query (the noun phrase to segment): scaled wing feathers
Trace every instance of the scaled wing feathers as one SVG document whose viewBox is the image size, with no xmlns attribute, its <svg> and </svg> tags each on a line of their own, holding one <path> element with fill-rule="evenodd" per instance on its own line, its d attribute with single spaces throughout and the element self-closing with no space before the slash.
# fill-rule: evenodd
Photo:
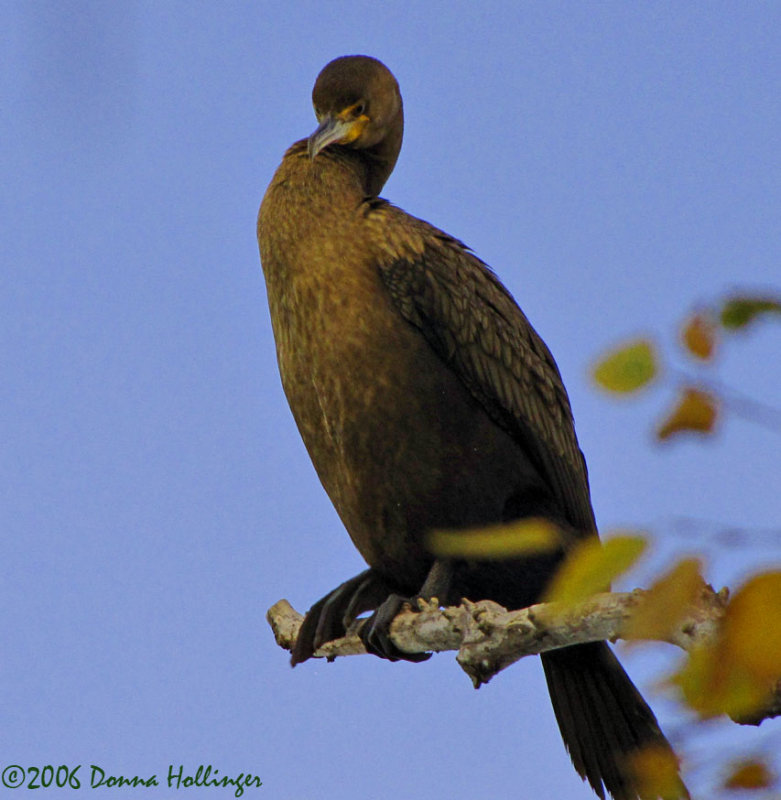
<svg viewBox="0 0 781 800">
<path fill-rule="evenodd" d="M 377 254 L 381 276 L 396 307 L 409 322 L 419 328 L 439 356 L 449 364 L 496 422 L 506 429 L 524 448 L 550 485 L 567 521 L 578 530 L 595 530 L 585 464 L 576 439 L 569 401 L 557 367 L 550 352 L 506 289 L 502 286 L 490 269 L 461 243 L 429 225 L 384 202 L 374 200 L 367 212 L 367 222 L 383 232 Z"/>
</svg>

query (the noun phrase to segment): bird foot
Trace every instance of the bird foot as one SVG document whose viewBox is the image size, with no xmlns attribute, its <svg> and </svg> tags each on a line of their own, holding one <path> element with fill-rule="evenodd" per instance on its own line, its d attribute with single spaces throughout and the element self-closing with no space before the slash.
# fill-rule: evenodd
<svg viewBox="0 0 781 800">
<path fill-rule="evenodd" d="M 291 663 L 293 667 L 309 659 L 322 644 L 345 635 L 346 629 L 360 613 L 378 607 L 388 595 L 389 589 L 383 579 L 373 570 L 369 569 L 342 584 L 313 605 L 306 615 L 292 650 Z"/>
<path fill-rule="evenodd" d="M 404 660 L 417 663 L 427 660 L 431 657 L 431 653 L 410 653 L 400 650 L 392 641 L 390 637 L 390 626 L 393 620 L 404 607 L 419 609 L 419 598 L 415 597 L 411 598 L 391 593 L 366 621 L 359 634 L 367 652 L 392 661 Z"/>
</svg>

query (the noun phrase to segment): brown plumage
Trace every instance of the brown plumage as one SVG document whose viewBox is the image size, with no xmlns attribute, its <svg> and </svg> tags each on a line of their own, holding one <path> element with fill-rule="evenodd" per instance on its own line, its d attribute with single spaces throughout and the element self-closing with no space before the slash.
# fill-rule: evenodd
<svg viewBox="0 0 781 800">
<path fill-rule="evenodd" d="M 546 516 L 577 538 L 596 535 L 585 463 L 576 438 L 568 397 L 552 355 L 510 295 L 486 265 L 457 240 L 377 197 L 395 164 L 403 134 L 402 100 L 394 77 L 379 61 L 361 55 L 336 59 L 323 69 L 312 92 L 319 128 L 288 150 L 264 197 L 258 220 L 258 234 L 281 377 L 290 407 L 320 479 L 369 569 L 322 598 L 308 613 L 292 656 L 294 665 L 309 658 L 320 643 L 343 634 L 346 624 L 367 609 L 374 612 L 362 634 L 368 649 L 387 658 L 424 659 L 397 651 L 388 638 L 388 626 L 404 597 L 437 595 L 444 603 L 489 598 L 515 609 L 537 601 L 562 554 L 495 562 L 437 562 L 423 545 L 428 530 L 489 524 L 529 516 Z M 601 798 L 605 788 L 618 800 L 638 797 L 624 760 L 644 744 L 667 745 L 652 713 L 605 643 L 597 643 L 544 654 L 542 659 L 557 720 L 576 769 Z"/>
</svg>

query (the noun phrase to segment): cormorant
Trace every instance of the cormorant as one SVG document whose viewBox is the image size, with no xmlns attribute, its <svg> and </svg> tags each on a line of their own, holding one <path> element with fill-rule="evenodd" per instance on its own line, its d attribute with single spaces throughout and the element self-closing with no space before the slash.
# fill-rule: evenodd
<svg viewBox="0 0 781 800">
<path fill-rule="evenodd" d="M 544 516 L 575 538 L 597 536 L 585 462 L 577 441 L 568 397 L 553 356 L 494 272 L 458 240 L 378 197 L 397 160 L 403 136 L 402 100 L 395 77 L 381 62 L 366 56 L 346 56 L 330 62 L 318 76 L 312 95 L 318 126 L 313 135 L 290 146 L 263 199 L 258 218 L 258 236 L 281 377 L 288 402 L 319 478 L 369 569 L 335 589 L 309 610 L 293 652 L 292 664 L 307 660 L 321 643 L 345 634 L 345 625 L 366 610 L 374 611 L 362 633 L 367 649 L 385 657 L 421 660 L 429 656 L 401 653 L 388 638 L 389 624 L 405 598 L 437 596 L 443 604 L 488 598 L 514 610 L 538 601 L 563 552 L 502 561 L 450 562 L 435 560 L 424 544 L 430 530 L 469 527 Z M 630 800 L 639 796 L 626 758 L 648 744 L 668 747 L 653 714 L 605 642 L 547 652 L 541 657 L 562 737 L 578 772 L 603 799 L 605 787 L 617 800 Z"/>
</svg>

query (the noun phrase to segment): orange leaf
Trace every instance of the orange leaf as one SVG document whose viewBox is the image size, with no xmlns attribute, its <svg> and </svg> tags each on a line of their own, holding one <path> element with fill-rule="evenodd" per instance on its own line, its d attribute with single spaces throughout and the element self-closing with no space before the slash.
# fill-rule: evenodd
<svg viewBox="0 0 781 800">
<path fill-rule="evenodd" d="M 699 389 L 688 387 L 683 390 L 673 411 L 669 413 L 657 429 L 657 438 L 662 441 L 682 432 L 696 432 L 709 435 L 713 432 L 718 413 L 718 400 L 711 394 Z"/>
<path fill-rule="evenodd" d="M 668 573 L 659 580 L 648 590 L 644 599 L 634 612 L 624 631 L 625 637 L 629 639 L 641 639 L 664 640 L 670 635 L 698 597 L 704 583 L 701 573 L 701 564 L 698 559 L 690 558 L 681 561 Z"/>
<path fill-rule="evenodd" d="M 639 797 L 645 798 L 662 798 L 662 800 L 680 800 L 689 796 L 679 774 L 679 763 L 674 753 L 666 748 L 655 746 L 647 746 L 633 754 L 630 758 L 629 766 L 636 780 Z"/>
<path fill-rule="evenodd" d="M 701 313 L 692 314 L 685 322 L 681 335 L 683 343 L 690 354 L 702 360 L 710 360 L 713 356 L 716 344 L 717 327 L 710 313 Z"/>
<path fill-rule="evenodd" d="M 756 790 L 769 788 L 775 783 L 775 777 L 766 763 L 760 760 L 746 760 L 733 765 L 732 771 L 723 784 L 725 789 L 733 789 Z"/>
</svg>

